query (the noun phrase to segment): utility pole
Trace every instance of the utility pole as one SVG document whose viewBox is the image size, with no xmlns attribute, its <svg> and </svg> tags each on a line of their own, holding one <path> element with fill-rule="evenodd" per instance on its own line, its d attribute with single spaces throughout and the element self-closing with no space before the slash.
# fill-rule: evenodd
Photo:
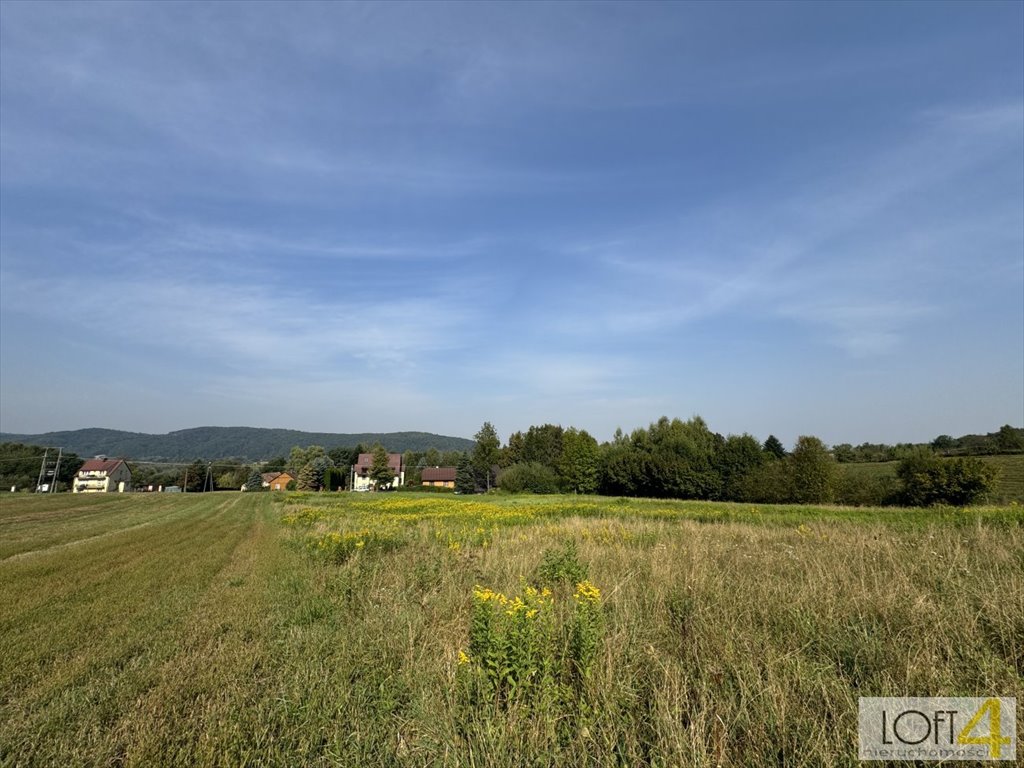
<svg viewBox="0 0 1024 768">
<path fill-rule="evenodd" d="M 45 448 L 40 471 L 39 476 L 37 480 L 37 485 L 34 492 L 39 492 L 39 488 L 41 487 L 45 473 L 47 464 L 48 454 L 48 449 Z"/>
<path fill-rule="evenodd" d="M 55 467 L 54 469 L 53 480 L 50 486 L 49 492 L 53 493 L 56 492 L 56 486 L 58 479 L 58 475 L 61 461 L 62 457 L 62 448 L 59 448 Z"/>
</svg>

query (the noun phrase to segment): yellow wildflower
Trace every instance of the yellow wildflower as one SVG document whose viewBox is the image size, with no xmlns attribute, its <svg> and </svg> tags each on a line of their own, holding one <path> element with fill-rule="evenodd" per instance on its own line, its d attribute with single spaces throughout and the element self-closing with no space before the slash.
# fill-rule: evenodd
<svg viewBox="0 0 1024 768">
<path fill-rule="evenodd" d="M 458 655 L 458 665 L 463 665 L 468 664 L 470 660 L 469 656 L 465 652 L 465 651 L 460 649 Z"/>
<path fill-rule="evenodd" d="M 482 603 L 492 601 L 503 606 L 508 603 L 508 599 L 504 594 L 496 592 L 488 588 L 476 586 L 473 591 L 473 595 L 474 599 Z"/>
<path fill-rule="evenodd" d="M 573 596 L 577 601 L 596 603 L 600 602 L 600 590 L 587 580 L 576 584 L 576 590 Z"/>
<path fill-rule="evenodd" d="M 516 597 L 511 603 L 507 611 L 506 609 L 506 614 L 510 616 L 514 616 L 527 608 L 522 598 Z"/>
</svg>

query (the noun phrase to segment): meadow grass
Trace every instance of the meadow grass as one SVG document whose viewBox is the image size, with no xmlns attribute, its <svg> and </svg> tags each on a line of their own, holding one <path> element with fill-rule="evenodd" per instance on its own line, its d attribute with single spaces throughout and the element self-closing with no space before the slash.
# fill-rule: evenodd
<svg viewBox="0 0 1024 768">
<path fill-rule="evenodd" d="M 573 497 L 219 493 L 206 495 L 7 498 L 0 501 L 0 765 L 396 765 L 403 766 L 650 765 L 855 765 L 857 696 L 891 695 L 1024 695 L 1024 514 L 1019 507 L 925 510 L 776 507 Z M 514 658 L 516 684 L 491 684 L 478 632 L 482 603 L 493 609 L 492 644 L 531 630 L 538 652 Z M 587 667 L 571 666 L 579 634 L 573 590 L 580 575 L 596 592 Z M 533 588 L 550 588 L 550 608 L 504 610 Z"/>
</svg>

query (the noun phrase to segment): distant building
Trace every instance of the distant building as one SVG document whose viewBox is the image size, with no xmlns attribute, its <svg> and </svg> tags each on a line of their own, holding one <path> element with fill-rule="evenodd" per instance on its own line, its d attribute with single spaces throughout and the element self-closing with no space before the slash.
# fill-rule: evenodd
<svg viewBox="0 0 1024 768">
<path fill-rule="evenodd" d="M 289 472 L 271 472 L 261 474 L 262 486 L 273 491 L 280 491 L 287 490 L 287 485 L 295 479 Z"/>
<path fill-rule="evenodd" d="M 454 488 L 456 479 L 456 467 L 427 467 L 422 470 L 421 479 L 422 486 L 437 487 Z"/>
<path fill-rule="evenodd" d="M 72 488 L 73 493 L 124 492 L 131 490 L 131 472 L 123 459 L 96 458 L 85 461 L 77 473 Z"/>
<path fill-rule="evenodd" d="M 373 488 L 373 482 L 369 474 L 373 464 L 373 453 L 360 453 L 357 462 L 353 468 L 353 491 L 366 491 Z M 404 484 L 404 471 L 401 453 L 388 453 L 388 464 L 394 475 L 394 479 L 388 488 L 396 488 Z"/>
</svg>

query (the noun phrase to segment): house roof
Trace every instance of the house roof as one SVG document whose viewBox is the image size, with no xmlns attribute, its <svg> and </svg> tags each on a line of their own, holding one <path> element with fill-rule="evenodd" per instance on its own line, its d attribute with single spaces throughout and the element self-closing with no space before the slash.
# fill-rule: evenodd
<svg viewBox="0 0 1024 768">
<path fill-rule="evenodd" d="M 355 466 L 355 471 L 359 474 L 367 474 L 373 465 L 373 453 L 360 453 Z M 388 464 L 392 471 L 397 474 L 401 473 L 402 463 L 402 454 L 398 453 L 388 453 Z"/>
<path fill-rule="evenodd" d="M 261 480 L 264 482 L 269 483 L 271 482 L 282 474 L 281 472 L 267 472 L 261 474 Z"/>
<path fill-rule="evenodd" d="M 427 467 L 422 470 L 421 478 L 423 482 L 452 481 L 456 480 L 456 467 Z"/>
<path fill-rule="evenodd" d="M 109 474 L 120 465 L 125 464 L 124 459 L 89 459 L 84 462 L 78 472 L 105 472 Z M 127 465 L 124 466 L 128 469 Z"/>
</svg>

